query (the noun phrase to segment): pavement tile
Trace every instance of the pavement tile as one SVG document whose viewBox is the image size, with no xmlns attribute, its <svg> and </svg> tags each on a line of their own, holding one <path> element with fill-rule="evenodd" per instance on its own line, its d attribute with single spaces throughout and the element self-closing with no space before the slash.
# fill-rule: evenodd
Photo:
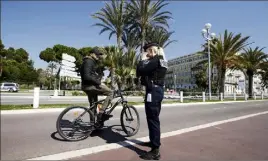
<svg viewBox="0 0 268 161">
<path fill-rule="evenodd" d="M 268 160 L 268 155 L 267 151 L 268 147 L 268 115 L 263 115 L 250 118 L 203 129 L 183 134 L 162 139 L 161 156 L 162 154 L 161 160 Z M 72 160 L 142 160 L 138 156 L 150 148 L 139 145 L 132 145 L 134 146 L 124 147 L 117 149 L 102 152 L 71 159 Z"/>
</svg>

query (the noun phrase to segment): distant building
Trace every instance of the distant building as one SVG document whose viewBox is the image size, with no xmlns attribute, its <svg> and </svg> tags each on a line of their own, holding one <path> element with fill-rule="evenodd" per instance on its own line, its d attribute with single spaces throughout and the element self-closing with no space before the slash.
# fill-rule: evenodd
<svg viewBox="0 0 268 161">
<path fill-rule="evenodd" d="M 165 84 L 166 88 L 170 89 L 174 89 L 174 87 L 177 89 L 193 89 L 197 87 L 195 83 L 195 76 L 194 78 L 195 73 L 190 69 L 195 66 L 196 66 L 196 64 L 202 61 L 207 61 L 208 59 L 207 55 L 203 55 L 198 53 L 194 53 L 192 54 L 191 54 L 175 58 L 168 61 L 168 65 L 169 67 L 166 75 Z M 248 82 L 243 72 L 238 70 L 227 70 L 225 76 L 225 94 L 232 94 L 235 92 L 239 94 L 243 94 L 244 92 L 248 93 L 248 87 L 247 89 L 248 83 Z M 261 84 L 261 76 L 259 75 L 254 75 L 253 82 L 253 92 L 260 94 L 262 90 L 266 93 L 268 93 L 268 89 L 262 89 Z M 211 71 L 213 76 L 212 80 L 216 80 L 217 78 L 217 70 L 218 69 L 214 68 Z"/>
<path fill-rule="evenodd" d="M 172 59 L 168 61 L 168 65 L 169 67 L 166 76 L 166 82 L 165 84 L 167 88 L 174 88 L 174 82 L 176 82 L 176 88 L 181 89 L 192 89 L 196 87 L 197 87 L 194 82 L 196 82 L 195 81 L 192 76 L 192 73 L 191 68 L 195 66 L 198 62 L 205 60 L 207 60 L 207 56 L 206 55 L 202 55 L 197 53 L 195 53 L 187 55 Z"/>
</svg>

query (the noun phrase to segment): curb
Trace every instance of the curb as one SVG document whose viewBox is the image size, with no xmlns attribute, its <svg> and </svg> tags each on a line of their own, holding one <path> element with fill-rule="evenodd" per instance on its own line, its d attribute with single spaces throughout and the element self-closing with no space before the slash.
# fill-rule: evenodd
<svg viewBox="0 0 268 161">
<path fill-rule="evenodd" d="M 47 108 L 45 109 L 33 109 L 15 110 L 3 110 L 1 111 L 1 115 L 16 114 L 25 114 L 42 113 L 47 113 L 60 112 L 64 110 L 66 108 Z M 253 102 L 264 101 L 268 101 L 268 100 L 250 100 L 246 101 L 229 101 L 223 102 L 205 102 L 187 103 L 172 103 L 162 104 L 162 107 L 166 107 L 183 106 L 202 105 L 218 104 L 231 103 L 238 103 Z M 135 107 L 139 109 L 140 108 L 144 108 L 144 105 L 134 105 Z M 122 106 L 118 106 L 114 109 L 117 110 L 121 110 L 122 108 Z M 71 104 L 70 106 L 66 106 L 68 107 L 72 106 Z"/>
</svg>

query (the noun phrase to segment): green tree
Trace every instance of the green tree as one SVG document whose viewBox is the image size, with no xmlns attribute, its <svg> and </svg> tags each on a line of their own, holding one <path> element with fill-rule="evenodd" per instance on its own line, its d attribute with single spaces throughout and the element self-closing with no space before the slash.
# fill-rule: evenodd
<svg viewBox="0 0 268 161">
<path fill-rule="evenodd" d="M 4 43 L 3 45 L 1 38 L 0 40 L 0 60 L 1 58 L 0 63 L 0 77 L 2 77 L 3 65 L 3 59 L 5 56 L 5 52 L 6 54 L 4 47 L 5 49 Z"/>
<path fill-rule="evenodd" d="M 46 72 L 47 71 L 41 68 L 40 67 L 37 71 L 38 75 L 38 83 L 40 86 L 41 89 L 43 86 L 49 86 L 49 80 L 48 73 Z"/>
<path fill-rule="evenodd" d="M 34 64 L 32 60 L 29 60 L 29 56 L 28 52 L 24 49 L 23 48 L 15 49 L 12 47 L 7 48 L 9 49 L 4 49 L 4 45 L 1 43 L 1 81 L 12 81 L 20 83 L 25 83 L 29 84 L 29 82 L 36 82 L 38 76 L 34 67 Z"/>
<path fill-rule="evenodd" d="M 132 31 L 128 29 L 125 29 L 122 37 L 122 40 L 124 44 L 124 46 L 127 50 L 128 51 L 135 51 L 140 45 L 141 40 L 138 34 L 137 33 Z"/>
<path fill-rule="evenodd" d="M 174 33 L 174 31 L 172 32 L 168 32 L 165 28 L 157 27 L 149 27 L 146 33 L 146 36 L 145 41 L 148 42 L 154 42 L 158 43 L 161 47 L 165 48 L 166 47 L 170 44 L 178 41 L 176 40 L 172 40 L 170 39 L 172 34 Z"/>
<path fill-rule="evenodd" d="M 50 62 L 48 65 L 47 69 L 50 74 L 50 87 L 52 87 L 52 81 L 55 80 L 54 83 L 54 90 L 56 87 L 56 78 L 54 72 L 55 74 L 55 69 L 57 69 L 57 64 L 53 62 Z"/>
<path fill-rule="evenodd" d="M 123 33 L 124 27 L 126 20 L 127 17 L 125 13 L 125 4 L 124 0 L 112 0 L 110 3 L 106 2 L 104 7 L 98 12 L 92 15 L 92 17 L 101 21 L 101 23 L 96 23 L 95 26 L 102 27 L 102 29 L 100 32 L 100 34 L 105 33 L 103 32 L 108 31 L 110 32 L 109 36 L 109 40 L 114 34 L 116 35 L 118 48 L 121 48 L 121 44 Z"/>
<path fill-rule="evenodd" d="M 87 54 L 91 52 L 92 48 L 90 47 L 82 47 L 84 48 L 80 48 L 78 51 L 79 55 L 82 57 L 83 57 Z"/>
<path fill-rule="evenodd" d="M 21 72 L 17 62 L 14 60 L 5 60 L 4 58 L 3 63 L 3 72 L 1 77 L 1 81 L 12 81 L 16 82 L 20 78 L 20 74 Z"/>
<path fill-rule="evenodd" d="M 48 63 L 52 62 L 58 64 L 59 64 L 62 59 L 62 54 L 65 53 L 69 55 L 74 56 L 76 60 L 76 62 L 75 63 L 78 70 L 82 63 L 82 55 L 79 53 L 84 52 L 84 49 L 83 49 L 80 51 L 73 47 L 69 47 L 64 45 L 59 44 L 55 44 L 52 48 L 46 48 L 45 50 L 41 51 L 39 56 L 40 58 Z"/>
<path fill-rule="evenodd" d="M 268 88 L 268 62 L 267 60 L 264 64 L 263 62 L 261 69 L 261 70 L 257 73 L 261 75 L 261 79 L 262 87 L 265 88 L 265 87 Z"/>
<path fill-rule="evenodd" d="M 45 50 L 41 51 L 39 56 L 41 60 L 43 60 L 48 63 L 51 62 L 57 62 L 58 60 L 56 58 L 56 54 L 52 48 L 46 48 Z"/>
<path fill-rule="evenodd" d="M 263 50 L 264 48 L 255 47 L 257 48 L 253 49 L 250 46 L 248 49 L 244 49 L 244 52 L 239 55 L 239 60 L 237 65 L 241 70 L 245 70 L 247 72 L 245 72 L 248 77 L 248 88 L 249 98 L 252 98 L 253 94 L 253 76 L 256 74 L 258 74 L 258 71 L 261 70 L 263 65 L 267 62 L 268 56 L 268 55 L 263 52 Z"/>
<path fill-rule="evenodd" d="M 223 37 L 220 34 L 219 38 L 215 38 L 214 43 L 211 43 L 210 47 L 211 53 L 211 61 L 214 66 L 216 66 L 218 73 L 219 81 L 219 85 L 220 87 L 219 92 L 224 93 L 225 79 L 225 74 L 227 69 L 230 68 L 230 69 L 235 67 L 238 61 L 238 58 L 237 53 L 250 44 L 246 42 L 249 38 L 249 36 L 243 37 L 242 38 L 242 34 L 238 34 L 234 35 L 235 34 L 226 30 L 225 31 Z M 203 50 L 207 52 L 207 49 Z"/>
<path fill-rule="evenodd" d="M 160 27 L 169 27 L 167 19 L 171 19 L 171 12 L 167 11 L 160 11 L 162 10 L 164 6 L 168 5 L 168 3 L 164 3 L 164 0 L 160 0 L 155 2 L 153 2 L 150 0 L 131 0 L 127 6 L 128 22 L 130 30 L 131 29 L 135 29 L 133 30 L 140 34 L 141 40 L 141 46 L 145 46 L 144 45 L 146 36 L 146 31 L 150 26 L 155 27 L 159 26 Z M 141 48 L 141 53 L 142 51 L 142 47 Z"/>
<path fill-rule="evenodd" d="M 133 84 L 133 79 L 135 75 L 136 61 L 137 60 L 135 51 L 131 50 L 125 53 L 117 47 L 115 46 L 107 46 L 109 47 L 102 48 L 103 52 L 107 55 L 103 62 L 102 63 L 107 67 L 111 74 L 107 77 L 109 77 L 111 81 L 109 81 L 113 89 L 115 84 L 114 81 L 116 82 L 119 88 L 123 87 L 124 88 Z"/>
<path fill-rule="evenodd" d="M 199 62 L 193 67 L 191 69 L 192 74 L 195 80 L 195 83 L 198 87 L 200 89 L 203 91 L 208 89 L 208 75 L 207 71 L 208 65 L 207 60 L 205 61 L 201 61 Z M 218 89 L 218 79 L 214 80 L 213 77 L 213 73 L 211 74 L 212 92 L 216 92 Z M 199 52 L 197 53 L 201 53 L 203 52 Z M 212 67 L 213 69 L 213 66 Z"/>
</svg>

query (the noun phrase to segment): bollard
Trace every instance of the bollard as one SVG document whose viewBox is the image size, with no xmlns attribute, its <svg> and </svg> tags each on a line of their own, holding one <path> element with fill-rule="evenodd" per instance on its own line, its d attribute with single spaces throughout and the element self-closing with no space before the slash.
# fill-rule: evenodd
<svg viewBox="0 0 268 161">
<path fill-rule="evenodd" d="M 204 103 L 205 101 L 205 92 L 202 92 L 202 97 Z"/>
<path fill-rule="evenodd" d="M 234 99 L 235 102 L 236 100 L 236 92 L 233 93 Z"/>
<path fill-rule="evenodd" d="M 264 95 L 262 91 L 261 93 L 261 99 L 263 100 L 264 99 Z"/>
<path fill-rule="evenodd" d="M 254 93 L 254 100 L 256 100 L 256 93 Z"/>
<path fill-rule="evenodd" d="M 180 102 L 183 103 L 183 91 L 180 91 Z"/>
<path fill-rule="evenodd" d="M 223 93 L 220 93 L 220 100 L 223 101 Z"/>
<path fill-rule="evenodd" d="M 40 88 L 39 87 L 35 87 L 34 90 L 33 104 L 33 108 L 38 108 L 39 106 L 39 96 Z"/>
<path fill-rule="evenodd" d="M 54 96 L 58 96 L 58 90 L 54 90 Z"/>
<path fill-rule="evenodd" d="M 245 101 L 247 101 L 247 94 L 245 92 L 244 97 L 245 97 Z"/>
</svg>

